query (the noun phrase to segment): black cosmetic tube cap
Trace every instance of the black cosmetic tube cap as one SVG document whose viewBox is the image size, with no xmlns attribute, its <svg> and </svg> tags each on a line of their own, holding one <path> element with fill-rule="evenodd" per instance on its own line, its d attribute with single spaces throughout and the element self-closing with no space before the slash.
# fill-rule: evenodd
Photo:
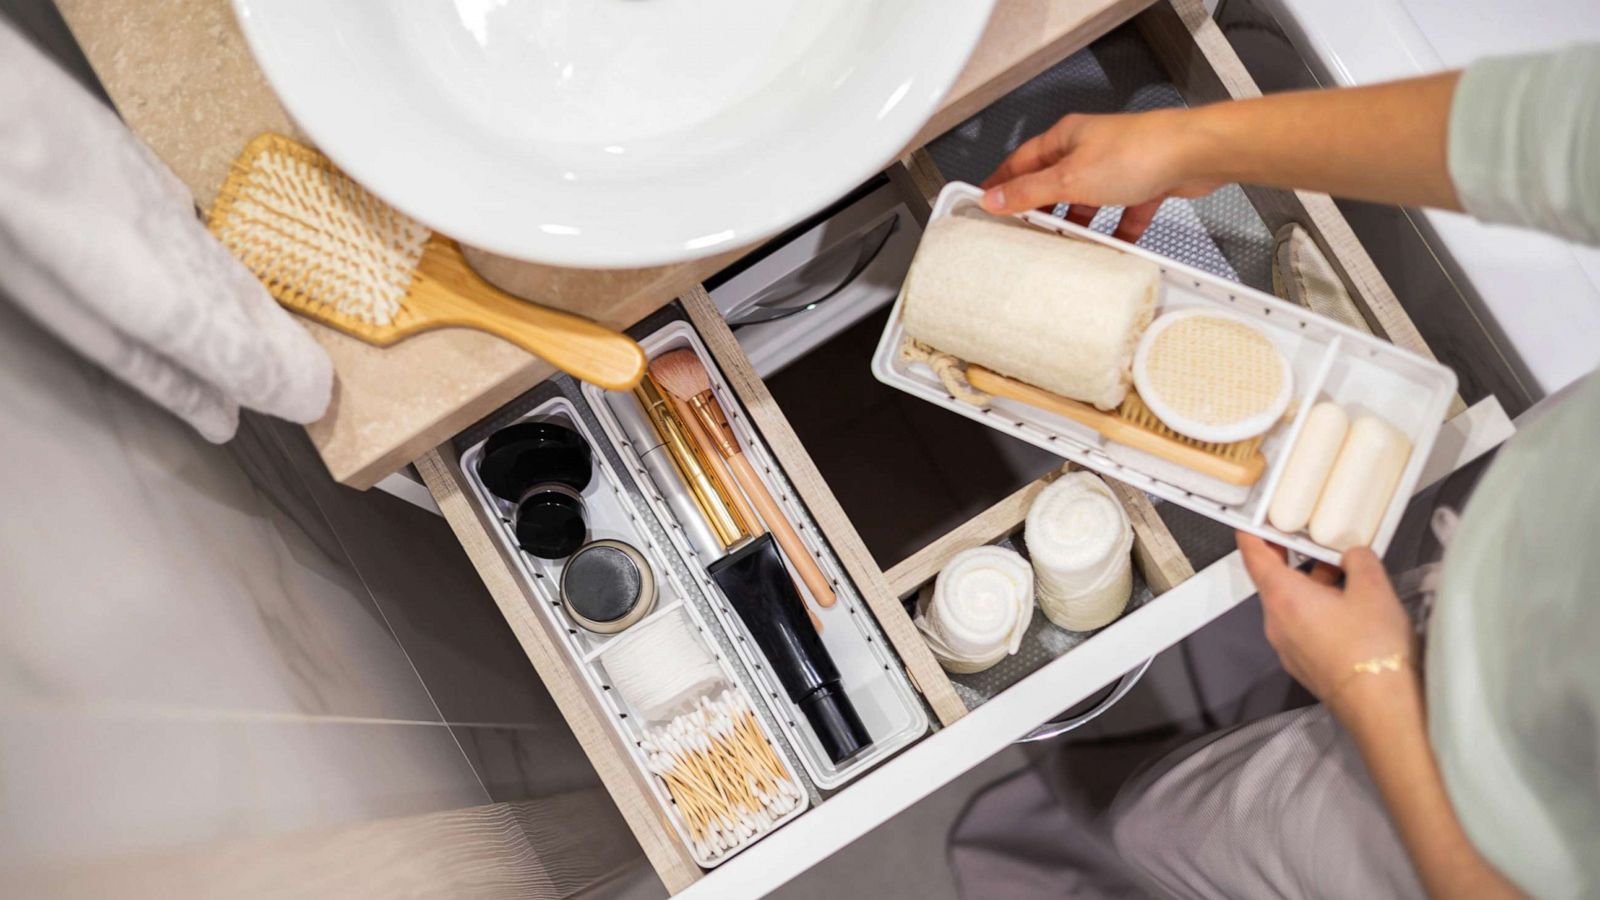
<svg viewBox="0 0 1600 900">
<path fill-rule="evenodd" d="M 770 534 L 764 534 L 708 567 L 708 571 L 736 611 L 792 701 L 798 704 L 831 760 L 837 764 L 851 758 L 873 742 L 841 685 L 839 672 L 806 613 L 801 598 Z"/>
</svg>

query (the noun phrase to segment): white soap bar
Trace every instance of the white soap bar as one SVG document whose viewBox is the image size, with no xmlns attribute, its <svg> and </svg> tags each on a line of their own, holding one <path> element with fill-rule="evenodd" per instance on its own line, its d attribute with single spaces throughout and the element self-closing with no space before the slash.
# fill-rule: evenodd
<svg viewBox="0 0 1600 900">
<path fill-rule="evenodd" d="M 1319 499 L 1310 523 L 1310 537 L 1319 544 L 1341 552 L 1352 547 L 1370 545 L 1383 518 L 1411 451 L 1411 444 L 1407 437 L 1392 425 L 1376 417 L 1363 416 L 1352 423 Z"/>
<path fill-rule="evenodd" d="M 1269 521 L 1274 527 L 1288 534 L 1303 530 L 1310 520 L 1349 429 L 1349 418 L 1338 405 L 1331 402 L 1321 402 L 1311 409 L 1289 458 L 1269 508 Z"/>
</svg>

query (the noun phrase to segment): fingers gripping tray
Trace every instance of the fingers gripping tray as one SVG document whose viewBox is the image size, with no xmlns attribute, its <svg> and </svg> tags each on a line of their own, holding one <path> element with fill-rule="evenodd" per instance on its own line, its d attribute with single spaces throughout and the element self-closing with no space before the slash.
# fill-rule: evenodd
<svg viewBox="0 0 1600 900">
<path fill-rule="evenodd" d="M 993 397 L 985 404 L 951 395 L 930 365 L 903 356 L 905 293 L 899 297 L 871 362 L 875 376 L 881 381 L 1227 525 L 1281 544 L 1313 558 L 1337 564 L 1341 552 L 1312 540 L 1307 533 L 1284 533 L 1268 522 L 1268 508 L 1313 405 L 1328 400 L 1344 408 L 1352 419 L 1372 415 L 1394 426 L 1410 443 L 1410 452 L 1370 544 L 1379 555 L 1387 548 L 1429 455 L 1457 386 L 1454 373 L 1437 363 L 1292 304 L 1043 213 L 1030 212 L 1009 221 L 1072 241 L 1090 242 L 1157 265 L 1160 275 L 1156 317 L 1182 310 L 1207 310 L 1242 318 L 1256 326 L 1290 365 L 1294 390 L 1285 418 L 1267 432 L 1259 448 L 1266 461 L 1263 473 L 1240 499 L 1224 503 L 1165 480 L 1159 467 L 1138 465 L 1125 453 L 1108 453 L 1109 440 L 1098 432 L 1058 414 L 1004 397 Z M 954 182 L 940 193 L 929 223 L 953 216 L 995 219 L 979 209 L 981 190 Z M 989 262 L 996 268 L 1007 266 L 1006 258 Z"/>
</svg>

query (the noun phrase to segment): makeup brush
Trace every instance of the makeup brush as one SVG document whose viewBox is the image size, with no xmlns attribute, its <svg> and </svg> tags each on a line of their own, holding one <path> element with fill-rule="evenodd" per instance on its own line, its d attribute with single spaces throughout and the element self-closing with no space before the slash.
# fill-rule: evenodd
<svg viewBox="0 0 1600 900">
<path fill-rule="evenodd" d="M 284 307 L 370 344 L 385 347 L 415 334 L 443 327 L 467 327 L 495 335 L 541 357 L 568 374 L 611 390 L 630 390 L 644 375 L 645 357 L 640 347 L 626 336 L 575 315 L 525 301 L 490 286 L 468 266 L 458 245 L 385 204 L 336 168 L 326 156 L 287 138 L 269 133 L 254 138 L 233 165 L 208 218 L 211 233 L 252 271 Z"/>
<path fill-rule="evenodd" d="M 725 413 L 714 395 L 708 372 L 692 350 L 680 349 L 657 356 L 649 365 L 651 375 L 669 393 L 688 406 L 718 454 L 729 464 L 729 468 L 817 604 L 825 608 L 835 605 L 836 597 L 825 576 L 738 444 Z"/>
</svg>

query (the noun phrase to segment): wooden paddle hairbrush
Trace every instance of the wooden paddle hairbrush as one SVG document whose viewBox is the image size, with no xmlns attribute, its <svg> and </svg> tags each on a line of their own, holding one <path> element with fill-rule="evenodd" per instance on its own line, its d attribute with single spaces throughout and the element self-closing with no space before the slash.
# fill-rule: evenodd
<svg viewBox="0 0 1600 900">
<path fill-rule="evenodd" d="M 647 360 L 641 348 L 626 336 L 575 315 L 527 302 L 490 286 L 468 266 L 458 245 L 387 205 L 338 170 L 325 156 L 288 138 L 268 132 L 253 139 L 233 166 L 209 215 L 209 227 L 214 236 L 252 270 L 281 305 L 375 346 L 387 346 L 421 332 L 446 327 L 474 328 L 512 342 L 575 377 L 611 390 L 631 390 L 643 377 Z"/>
</svg>

